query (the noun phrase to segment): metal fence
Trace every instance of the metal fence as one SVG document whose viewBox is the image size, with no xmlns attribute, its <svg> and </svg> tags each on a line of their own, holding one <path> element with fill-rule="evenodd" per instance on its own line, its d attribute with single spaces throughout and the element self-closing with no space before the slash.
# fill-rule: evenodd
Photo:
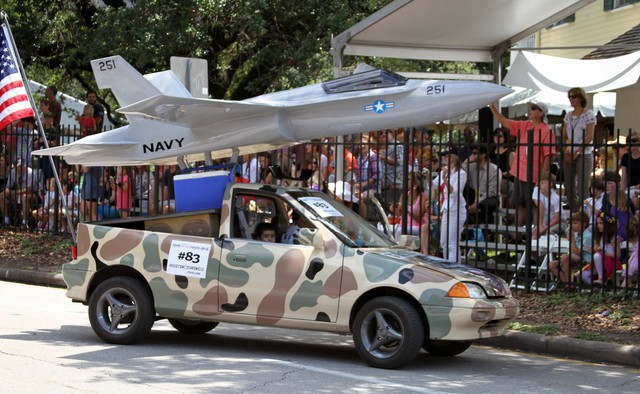
<svg viewBox="0 0 640 394">
<path fill-rule="evenodd" d="M 530 132 L 527 141 L 518 141 L 502 128 L 478 137 L 472 130 L 435 132 L 424 129 L 409 128 L 379 131 L 342 138 L 328 138 L 263 154 L 243 157 L 235 175 L 248 181 L 281 183 L 286 181 L 272 179 L 267 166 L 278 164 L 285 175 L 297 177 L 304 168 L 313 173 L 308 180 L 288 183 L 328 192 L 389 233 L 392 238 L 407 234 L 419 237 L 421 251 L 484 269 L 501 276 L 512 286 L 532 290 L 557 290 L 598 291 L 602 289 L 638 293 L 637 246 L 640 176 L 626 176 L 628 170 L 635 171 L 635 160 L 640 161 L 640 135 L 630 137 L 624 145 L 619 142 L 570 147 L 595 151 L 590 155 L 580 155 L 566 165 L 566 145 L 562 145 L 559 137 L 540 143 Z M 49 160 L 29 155 L 43 146 L 40 137 L 30 129 L 14 128 L 1 131 L 0 181 L 2 188 L 0 208 L 5 226 L 48 232 L 68 232 L 64 210 L 70 211 L 75 226 L 78 221 L 167 213 L 175 210 L 172 177 L 180 171 L 176 166 L 148 166 L 88 168 L 68 165 L 57 157 L 54 162 L 64 190 L 67 204 L 52 183 L 53 172 Z M 588 242 L 574 241 L 579 250 L 612 248 L 599 263 L 603 268 L 599 279 L 596 274 L 601 269 L 571 246 L 573 216 L 585 212 L 594 235 Z M 79 138 L 78 130 L 66 128 L 47 133 L 50 145 L 65 144 Z M 604 242 L 602 231 L 598 232 L 598 214 L 605 212 L 605 220 L 615 220 L 617 238 Z M 603 174 L 622 170 L 623 176 L 608 189 Z M 533 165 L 544 162 L 545 152 L 550 153 L 548 171 Z M 510 202 L 514 195 L 524 196 L 520 210 Z M 639 157 L 620 163 L 626 153 Z M 566 197 L 575 193 L 577 197 L 573 205 Z M 604 195 L 602 206 L 593 194 Z M 546 190 L 538 180 L 546 181 L 550 187 Z M 517 178 L 537 180 L 526 184 Z"/>
</svg>

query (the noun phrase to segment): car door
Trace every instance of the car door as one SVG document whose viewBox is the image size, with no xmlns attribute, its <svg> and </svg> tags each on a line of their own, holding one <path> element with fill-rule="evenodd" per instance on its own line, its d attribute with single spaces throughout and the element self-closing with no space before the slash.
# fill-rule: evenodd
<svg viewBox="0 0 640 394">
<path fill-rule="evenodd" d="M 337 319 L 340 286 L 342 277 L 342 258 L 335 248 L 330 248 L 333 252 L 327 253 L 328 248 L 305 245 L 298 245 L 264 242 L 251 239 L 247 236 L 259 222 L 264 221 L 276 224 L 279 235 L 284 232 L 289 222 L 284 201 L 274 195 L 254 194 L 247 192 L 235 192 L 234 197 L 234 217 L 232 233 L 235 236 L 225 240 L 222 250 L 219 281 L 220 285 L 219 301 L 221 311 L 244 315 L 255 316 L 258 324 L 275 324 L 282 319 L 297 319 L 333 322 Z"/>
</svg>

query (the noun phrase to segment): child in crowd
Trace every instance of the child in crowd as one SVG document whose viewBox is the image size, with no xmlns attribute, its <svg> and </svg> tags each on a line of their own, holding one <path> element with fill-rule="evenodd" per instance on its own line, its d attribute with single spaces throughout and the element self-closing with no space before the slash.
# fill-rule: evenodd
<svg viewBox="0 0 640 394">
<path fill-rule="evenodd" d="M 552 187 L 555 183 L 555 177 L 549 173 L 543 173 L 540 178 L 538 185 L 534 188 L 532 197 L 534 205 L 538 208 L 533 208 L 535 213 L 537 209 L 537 215 L 534 215 L 535 225 L 532 233 L 534 238 L 538 238 L 544 235 L 554 234 L 562 236 L 564 232 L 560 197 Z"/>
<path fill-rule="evenodd" d="M 602 286 L 614 271 L 621 268 L 620 258 L 621 252 L 620 244 L 622 239 L 618 236 L 617 232 L 616 217 L 607 212 L 600 212 L 596 219 L 596 225 L 593 232 L 593 253 L 593 263 L 583 270 L 582 275 L 583 282 L 590 284 Z M 592 273 L 594 266 L 596 273 Z"/>
<path fill-rule="evenodd" d="M 117 167 L 117 176 L 115 180 L 116 182 L 116 208 L 120 213 L 121 218 L 128 218 L 129 213 L 133 206 L 133 199 L 131 183 L 127 170 L 122 167 Z"/>
<path fill-rule="evenodd" d="M 441 159 L 444 165 L 441 168 L 440 174 L 433 180 L 432 187 L 440 191 L 440 211 L 441 215 L 440 234 L 440 245 L 442 249 L 444 258 L 453 262 L 460 262 L 460 250 L 459 245 L 462 231 L 467 217 L 466 202 L 463 191 L 467 181 L 467 173 L 460 166 L 460 161 L 457 155 L 450 152 L 442 154 Z"/>
<path fill-rule="evenodd" d="M 592 233 L 589 227 L 590 223 L 589 215 L 583 211 L 574 213 L 571 217 L 571 230 L 569 231 L 570 251 L 561 255 L 559 264 L 556 260 L 550 262 L 549 267 L 552 274 L 558 278 L 561 284 L 567 284 L 570 280 L 570 276 L 572 268 L 581 266 L 583 264 L 592 261 Z"/>
<path fill-rule="evenodd" d="M 89 135 L 95 134 L 96 130 L 96 122 L 94 116 L 94 107 L 90 104 L 85 105 L 83 111 L 83 115 L 79 119 L 80 128 L 81 132 L 81 137 L 85 137 Z"/>
<path fill-rule="evenodd" d="M 605 185 L 603 180 L 600 176 L 592 179 L 591 190 L 592 197 L 590 197 L 584 200 L 584 205 L 583 209 L 589 216 L 589 225 L 591 228 L 593 221 L 593 217 L 596 212 L 602 211 L 602 207 L 605 189 Z"/>
<path fill-rule="evenodd" d="M 61 198 L 60 204 L 61 208 L 58 212 L 58 224 L 59 222 L 61 232 L 69 232 L 69 227 L 67 217 L 67 211 L 73 220 L 79 217 L 79 197 L 76 189 L 75 191 L 73 181 L 70 180 L 66 182 L 62 182 L 62 187 L 65 198 L 64 202 Z M 49 210 L 49 219 L 50 223 L 54 223 L 55 214 L 55 210 Z"/>
<path fill-rule="evenodd" d="M 254 238 L 259 241 L 275 243 L 276 239 L 276 229 L 274 224 L 265 222 L 260 222 L 256 227 L 254 234 Z"/>
<path fill-rule="evenodd" d="M 55 197 L 56 191 L 56 185 L 55 178 L 50 178 L 47 183 L 47 189 L 44 193 L 43 204 L 42 206 L 32 211 L 32 215 L 35 220 L 38 221 L 37 230 L 45 230 L 47 229 L 52 230 L 54 229 L 50 227 L 53 222 L 49 223 L 49 212 L 54 210 L 56 201 Z"/>
<path fill-rule="evenodd" d="M 621 287 L 625 287 L 635 281 L 637 281 L 638 271 L 639 266 L 638 261 L 639 255 L 638 251 L 639 247 L 639 230 L 638 226 L 640 225 L 638 216 L 635 216 L 630 220 L 627 232 L 628 250 L 630 256 L 627 262 L 627 265 L 622 274 L 623 280 L 621 283 Z"/>
</svg>

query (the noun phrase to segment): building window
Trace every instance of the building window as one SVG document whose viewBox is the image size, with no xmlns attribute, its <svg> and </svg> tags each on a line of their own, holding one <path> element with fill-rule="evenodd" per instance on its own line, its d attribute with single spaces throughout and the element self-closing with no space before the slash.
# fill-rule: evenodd
<svg viewBox="0 0 640 394">
<path fill-rule="evenodd" d="M 575 22 L 575 13 L 574 13 L 556 22 L 547 28 L 551 28 L 566 24 L 568 23 Z"/>
<path fill-rule="evenodd" d="M 608 11 L 619 8 L 636 3 L 640 0 L 604 0 L 604 11 Z"/>
</svg>

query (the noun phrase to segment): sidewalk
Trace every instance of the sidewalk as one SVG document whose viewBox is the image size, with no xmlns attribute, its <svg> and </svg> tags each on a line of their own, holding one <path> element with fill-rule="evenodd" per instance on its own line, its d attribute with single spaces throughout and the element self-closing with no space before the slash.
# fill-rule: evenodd
<svg viewBox="0 0 640 394">
<path fill-rule="evenodd" d="M 565 337 L 555 337 L 538 334 L 510 331 L 501 337 L 483 339 L 475 341 L 475 345 L 517 350 L 549 356 L 566 358 L 601 363 L 621 364 L 640 368 L 640 346 L 625 345 L 603 342 L 581 340 Z M 0 280 L 60 288 L 66 288 L 61 274 L 57 274 L 13 269 L 0 269 Z"/>
</svg>

